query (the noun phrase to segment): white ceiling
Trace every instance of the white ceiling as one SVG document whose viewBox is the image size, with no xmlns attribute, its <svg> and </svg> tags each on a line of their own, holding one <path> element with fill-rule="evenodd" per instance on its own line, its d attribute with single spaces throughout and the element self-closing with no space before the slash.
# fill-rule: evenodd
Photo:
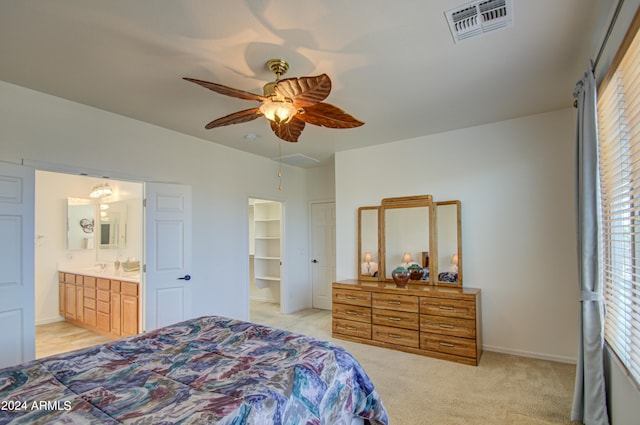
<svg viewBox="0 0 640 425">
<path fill-rule="evenodd" d="M 0 80 L 40 91 L 269 158 L 278 156 L 278 141 L 264 119 L 206 131 L 204 125 L 215 118 L 255 106 L 253 102 L 226 97 L 181 79 L 189 76 L 261 94 L 261 86 L 274 77 L 264 64 L 271 58 L 284 58 L 291 65 L 286 77 L 329 74 L 334 88 L 326 100 L 367 123 L 360 128 L 336 130 L 307 125 L 297 144 L 282 142 L 282 155 L 303 154 L 327 163 L 336 151 L 389 142 L 569 107 L 575 83 L 600 46 L 614 0 L 513 0 L 513 27 L 454 44 L 443 12 L 468 2 L 464 0 L 326 0 L 322 1 L 272 0 L 223 1 L 219 0 L 1 0 L 0 11 Z M 254 141 L 244 138 L 249 132 L 259 135 Z"/>
</svg>

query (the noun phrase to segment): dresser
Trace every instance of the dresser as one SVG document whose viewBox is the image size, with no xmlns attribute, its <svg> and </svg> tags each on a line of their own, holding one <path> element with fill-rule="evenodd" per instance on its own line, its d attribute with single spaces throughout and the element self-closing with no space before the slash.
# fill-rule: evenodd
<svg viewBox="0 0 640 425">
<path fill-rule="evenodd" d="M 140 333 L 139 308 L 139 283 L 122 279 L 114 279 L 59 271 L 59 313 L 69 322 L 76 325 L 108 336 L 119 337 L 134 335 Z"/>
<path fill-rule="evenodd" d="M 481 356 L 482 346 L 480 289 L 431 286 L 409 286 L 405 288 L 399 288 L 390 283 L 350 280 L 332 283 L 332 337 L 374 345 L 471 365 L 477 365 Z"/>
</svg>

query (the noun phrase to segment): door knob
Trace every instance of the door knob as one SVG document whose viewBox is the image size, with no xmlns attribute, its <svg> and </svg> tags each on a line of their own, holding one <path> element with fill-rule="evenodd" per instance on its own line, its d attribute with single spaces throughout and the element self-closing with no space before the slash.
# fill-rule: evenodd
<svg viewBox="0 0 640 425">
<path fill-rule="evenodd" d="M 186 275 L 182 277 L 177 278 L 177 280 L 182 280 L 189 281 L 191 278 L 191 276 L 187 274 L 188 275 Z"/>
<path fill-rule="evenodd" d="M 317 259 L 313 259 L 312 262 L 313 263 L 318 263 L 318 260 Z"/>
</svg>

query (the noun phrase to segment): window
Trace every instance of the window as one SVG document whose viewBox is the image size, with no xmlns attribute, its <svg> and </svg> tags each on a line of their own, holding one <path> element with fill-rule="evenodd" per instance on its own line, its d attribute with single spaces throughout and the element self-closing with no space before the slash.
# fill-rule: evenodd
<svg viewBox="0 0 640 425">
<path fill-rule="evenodd" d="M 598 123 L 599 163 L 601 196 L 602 272 L 606 308 L 605 325 L 605 339 L 637 384 L 640 384 L 640 30 L 640 13 L 636 15 L 619 52 L 599 88 L 598 99 Z"/>
</svg>

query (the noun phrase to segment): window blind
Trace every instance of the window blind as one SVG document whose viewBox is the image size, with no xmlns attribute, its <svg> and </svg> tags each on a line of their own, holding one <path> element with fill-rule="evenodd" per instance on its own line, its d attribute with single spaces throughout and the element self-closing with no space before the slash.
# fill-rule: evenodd
<svg viewBox="0 0 640 425">
<path fill-rule="evenodd" d="M 602 240 L 602 251 L 601 268 L 606 309 L 605 322 L 605 339 L 637 384 L 640 384 L 640 31 L 640 20 L 637 14 L 619 52 L 599 89 L 597 106 L 598 112 L 599 166 L 601 194 L 600 220 Z"/>
</svg>

